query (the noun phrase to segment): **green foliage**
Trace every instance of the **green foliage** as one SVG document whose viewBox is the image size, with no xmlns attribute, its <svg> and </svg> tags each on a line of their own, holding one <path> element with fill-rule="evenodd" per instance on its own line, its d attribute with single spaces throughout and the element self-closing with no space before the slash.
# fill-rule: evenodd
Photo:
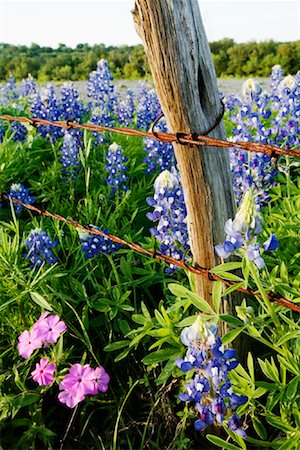
<svg viewBox="0 0 300 450">
<path fill-rule="evenodd" d="M 32 44 L 30 47 L 18 46 L 2 43 L 0 47 L 0 80 L 7 80 L 11 73 L 18 80 L 25 79 L 29 73 L 40 82 L 72 80 L 86 80 L 99 59 L 103 58 L 108 61 L 113 76 L 117 79 L 140 79 L 150 75 L 150 69 L 142 45 L 130 46 L 125 45 L 117 47 L 101 44 L 95 45 L 79 44 L 74 48 L 70 48 L 61 43 L 57 49 Z M 280 64 L 286 73 L 294 74 L 299 70 L 298 63 L 300 56 L 300 41 L 281 43 L 273 41 L 257 42 L 253 41 L 246 43 L 238 44 L 232 39 L 227 38 L 210 43 L 211 51 L 217 77 L 234 77 L 239 78 L 252 76 L 263 77 L 268 77 L 274 64 Z"/>
</svg>

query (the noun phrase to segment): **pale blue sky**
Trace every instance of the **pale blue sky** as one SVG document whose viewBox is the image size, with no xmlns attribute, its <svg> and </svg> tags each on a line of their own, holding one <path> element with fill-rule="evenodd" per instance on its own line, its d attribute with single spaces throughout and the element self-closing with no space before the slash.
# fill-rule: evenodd
<svg viewBox="0 0 300 450">
<path fill-rule="evenodd" d="M 138 44 L 140 40 L 135 31 L 130 11 L 133 7 L 135 0 L 91 0 L 83 1 L 65 0 L 61 1 L 37 0 L 0 0 L 0 42 L 29 45 L 33 42 L 38 44 L 56 47 L 60 42 L 73 47 L 79 43 L 103 43 L 107 45 Z M 198 0 L 209 42 L 231 36 L 236 42 L 245 42 L 251 40 L 261 41 L 271 39 L 278 41 L 292 41 L 300 39 L 300 0 L 265 0 L 261 1 L 253 0 Z"/>
</svg>

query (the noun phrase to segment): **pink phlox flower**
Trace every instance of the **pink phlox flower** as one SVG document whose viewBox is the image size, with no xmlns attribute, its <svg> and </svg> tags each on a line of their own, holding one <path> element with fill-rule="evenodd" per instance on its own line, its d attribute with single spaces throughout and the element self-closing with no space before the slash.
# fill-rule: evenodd
<svg viewBox="0 0 300 450">
<path fill-rule="evenodd" d="M 17 347 L 20 355 L 25 358 L 29 358 L 34 351 L 42 346 L 42 342 L 41 338 L 39 334 L 36 330 L 32 329 L 30 331 L 26 330 L 18 337 L 19 342 Z"/>
<path fill-rule="evenodd" d="M 69 408 L 73 408 L 80 402 L 85 399 L 85 395 L 75 391 L 67 389 L 63 380 L 59 385 L 59 389 L 62 391 L 58 394 L 58 398 L 61 403 L 66 404 Z"/>
<path fill-rule="evenodd" d="M 82 395 L 93 394 L 95 389 L 94 386 L 95 375 L 94 373 L 95 371 L 87 364 L 83 366 L 77 363 L 73 365 L 70 369 L 69 373 L 64 377 L 63 383 L 64 389 L 72 392 L 76 397 L 78 394 L 79 398 Z"/>
<path fill-rule="evenodd" d="M 54 378 L 53 374 L 56 369 L 56 365 L 48 360 L 47 358 L 42 358 L 39 363 L 36 364 L 36 368 L 35 370 L 31 372 L 34 381 L 35 381 L 40 385 L 48 385 L 52 383 L 54 379 Z"/>
<path fill-rule="evenodd" d="M 106 392 L 108 388 L 108 384 L 110 380 L 110 378 L 103 367 L 99 365 L 94 371 L 94 394 L 96 394 L 99 392 Z"/>
<path fill-rule="evenodd" d="M 67 328 L 66 324 L 60 320 L 59 316 L 55 315 L 49 316 L 47 317 L 45 312 L 35 324 L 33 328 L 37 331 L 43 342 L 52 343 L 56 343 L 58 339 L 62 332 L 66 330 Z"/>
<path fill-rule="evenodd" d="M 33 327 L 33 329 L 37 329 L 39 325 L 49 314 L 49 312 L 47 311 L 43 313 L 42 313 L 39 318 L 34 324 Z"/>
</svg>

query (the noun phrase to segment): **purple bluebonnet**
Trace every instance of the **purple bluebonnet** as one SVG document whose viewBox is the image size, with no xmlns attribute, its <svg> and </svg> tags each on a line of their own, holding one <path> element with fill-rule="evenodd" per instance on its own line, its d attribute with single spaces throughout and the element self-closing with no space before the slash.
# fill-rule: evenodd
<svg viewBox="0 0 300 450">
<path fill-rule="evenodd" d="M 267 241 L 262 244 L 257 241 L 257 236 L 262 232 L 262 218 L 259 212 L 259 207 L 255 201 L 255 197 L 251 188 L 250 190 L 245 193 L 242 202 L 234 219 L 227 220 L 224 228 L 226 235 L 224 243 L 215 246 L 215 251 L 218 256 L 222 258 L 226 258 L 233 254 L 245 256 L 254 262 L 259 269 L 263 268 L 265 264 L 264 260 L 261 255 L 261 250 L 268 251 L 272 251 L 276 250 L 279 244 L 275 235 L 271 234 Z"/>
<path fill-rule="evenodd" d="M 127 90 L 125 94 L 125 96 L 118 95 L 117 99 L 116 110 L 116 114 L 119 124 L 124 125 L 122 126 L 128 127 L 132 124 L 134 119 L 135 107 L 134 102 L 133 93 L 131 90 Z"/>
<path fill-rule="evenodd" d="M 60 160 L 62 164 L 63 171 L 66 176 L 74 179 L 76 176 L 80 167 L 79 154 L 81 146 L 81 143 L 77 135 L 72 134 L 73 129 L 71 132 L 66 131 L 64 135 L 63 143 L 60 150 L 61 156 Z"/>
<path fill-rule="evenodd" d="M 46 232 L 39 228 L 36 228 L 30 232 L 30 234 L 25 244 L 27 248 L 27 252 L 23 254 L 24 258 L 30 261 L 32 270 L 41 267 L 43 263 L 52 264 L 57 261 L 57 257 L 53 255 L 52 248 L 54 248 L 58 245 L 58 241 L 52 241 Z"/>
<path fill-rule="evenodd" d="M 0 105 L 6 106 L 12 102 L 16 102 L 19 96 L 17 89 L 16 82 L 15 78 L 11 75 L 7 81 L 5 85 L 1 85 L 0 90 Z"/>
<path fill-rule="evenodd" d="M 101 105 L 103 106 L 98 106 L 93 109 L 91 115 L 90 122 L 95 125 L 97 125 L 111 127 L 115 124 L 115 120 L 111 115 L 111 114 L 105 105 Z M 94 132 L 93 135 L 96 144 L 98 145 L 103 143 L 107 143 L 108 141 L 109 134 L 106 134 L 106 136 L 102 133 L 98 132 Z"/>
<path fill-rule="evenodd" d="M 27 129 L 22 123 L 18 122 L 13 122 L 11 126 L 11 133 L 13 133 L 13 135 L 12 140 L 18 142 L 24 142 L 26 138 L 27 134 Z"/>
<path fill-rule="evenodd" d="M 84 231 L 80 231 L 79 234 L 82 244 L 82 250 L 85 254 L 85 258 L 92 258 L 97 255 L 102 253 L 107 254 L 113 253 L 117 251 L 121 248 L 121 245 L 112 241 L 112 240 L 107 237 L 90 234 Z M 102 229 L 103 233 L 108 234 L 108 229 Z M 101 231 L 97 226 L 90 225 L 95 229 Z"/>
<path fill-rule="evenodd" d="M 147 198 L 147 203 L 155 209 L 147 214 L 148 219 L 154 222 L 158 222 L 156 228 L 151 228 L 150 231 L 160 243 L 160 250 L 161 252 L 178 260 L 186 259 L 187 262 L 190 258 L 190 251 L 186 219 L 187 215 L 182 186 L 181 186 L 179 174 L 173 166 L 171 171 L 165 170 L 156 178 L 154 185 L 155 193 L 153 198 Z M 165 271 L 170 274 L 173 273 L 177 266 L 172 264 Z"/>
<path fill-rule="evenodd" d="M 112 188 L 110 194 L 113 195 L 116 191 L 121 190 L 128 190 L 128 184 L 127 186 L 128 177 L 126 174 L 128 167 L 124 164 L 129 160 L 124 155 L 123 151 L 120 145 L 118 145 L 115 142 L 108 147 L 108 151 L 106 155 L 106 159 L 107 163 L 105 169 L 108 173 L 106 180 L 107 184 Z"/>
<path fill-rule="evenodd" d="M 63 120 L 75 120 L 78 122 L 80 122 L 86 112 L 82 101 L 79 97 L 78 91 L 77 91 L 72 82 L 66 82 L 62 84 L 61 91 L 61 116 Z"/>
<path fill-rule="evenodd" d="M 191 402 L 195 404 L 197 419 L 194 424 L 196 430 L 201 431 L 209 425 L 223 424 L 223 423 L 233 409 L 248 402 L 248 397 L 235 394 L 227 374 L 236 367 L 239 363 L 236 359 L 236 353 L 234 349 L 227 349 L 223 346 L 221 338 L 217 337 L 218 331 L 217 324 L 206 322 L 199 316 L 194 323 L 189 327 L 184 328 L 181 333 L 181 341 L 187 348 L 186 356 L 175 360 L 177 366 L 184 372 L 193 371 L 192 379 L 185 385 L 186 391 L 179 394 L 179 400 L 186 402 Z M 233 414 L 232 424 L 236 423 L 237 414 Z M 240 429 L 239 425 L 234 431 Z"/>
<path fill-rule="evenodd" d="M 149 88 L 145 83 L 139 81 L 138 85 L 137 104 L 137 111 L 136 109 L 137 117 L 137 128 L 145 129 L 148 130 L 150 126 L 158 116 L 160 116 L 162 112 L 160 104 L 156 93 L 154 89 Z"/>
<path fill-rule="evenodd" d="M 117 97 L 114 91 L 113 79 L 107 61 L 101 59 L 97 64 L 96 70 L 90 73 L 87 85 L 87 95 L 89 100 L 88 104 L 88 108 L 91 112 L 90 122 L 93 124 L 111 127 L 115 125 L 115 111 L 117 103 Z M 107 138 L 101 133 L 97 132 L 93 133 L 96 144 L 100 144 L 107 142 Z"/>
<path fill-rule="evenodd" d="M 31 96 L 37 92 L 37 88 L 35 79 L 29 73 L 27 78 L 22 80 L 21 87 L 21 93 L 22 97 L 26 98 Z"/>
<path fill-rule="evenodd" d="M 54 86 L 48 83 L 47 87 L 43 88 L 32 97 L 30 101 L 31 108 L 31 112 L 32 116 L 52 121 L 56 121 L 60 120 L 62 111 L 60 103 L 55 93 Z M 58 138 L 63 136 L 63 131 L 58 127 L 48 125 L 46 126 L 44 125 L 37 128 L 38 132 L 44 137 L 48 137 L 52 143 Z"/>
<path fill-rule="evenodd" d="M 144 149 L 147 153 L 147 156 L 142 160 L 147 164 L 146 173 L 152 173 L 157 169 L 161 171 L 167 170 L 171 170 L 172 166 L 176 166 L 176 161 L 173 147 L 173 143 L 167 143 L 163 142 L 150 138 L 144 138 Z M 161 120 L 156 127 L 158 131 L 163 132 L 168 132 L 167 128 L 166 121 Z"/>
<path fill-rule="evenodd" d="M 36 201 L 34 197 L 30 195 L 29 189 L 24 187 L 24 185 L 20 183 L 15 183 L 11 185 L 10 190 L 8 197 L 18 200 L 24 202 L 22 203 L 32 204 Z M 16 214 L 19 214 L 22 210 L 23 206 L 18 204 L 14 203 L 13 203 Z"/>
<path fill-rule="evenodd" d="M 1 143 L 3 142 L 5 130 L 3 125 L 2 124 L 1 122 L 0 124 L 0 143 Z"/>
<path fill-rule="evenodd" d="M 246 436 L 246 433 L 242 427 L 241 426 L 239 415 L 235 414 L 233 416 L 228 419 L 228 429 L 235 432 L 240 436 L 243 438 L 247 437 Z"/>
<path fill-rule="evenodd" d="M 110 69 L 106 60 L 102 59 L 98 61 L 96 70 L 90 73 L 87 85 L 87 96 L 90 100 L 94 106 L 99 106 L 103 104 L 108 102 L 111 96 L 114 91 L 113 78 L 111 74 Z"/>
<path fill-rule="evenodd" d="M 239 204 L 245 191 L 250 187 L 256 192 L 256 201 L 260 207 L 267 203 L 270 199 L 269 189 L 276 184 L 277 171 L 274 159 L 265 154 L 255 153 L 247 154 L 244 150 L 236 149 L 233 142 L 242 141 L 252 141 L 274 145 L 288 149 L 298 146 L 300 142 L 300 129 L 299 125 L 300 107 L 300 82 L 297 77 L 289 75 L 284 78 L 282 68 L 278 65 L 273 67 L 271 75 L 271 88 L 269 92 L 261 89 L 255 80 L 249 79 L 243 85 L 243 99 L 228 97 L 223 98 L 229 118 L 233 125 L 232 134 L 229 138 L 233 143 L 230 153 L 230 161 L 233 178 L 234 193 Z"/>
<path fill-rule="evenodd" d="M 284 72 L 281 66 L 281 65 L 278 64 L 274 66 L 273 65 L 270 77 L 271 81 L 271 88 L 274 93 L 277 90 L 278 86 L 282 80 L 283 78 Z"/>
</svg>

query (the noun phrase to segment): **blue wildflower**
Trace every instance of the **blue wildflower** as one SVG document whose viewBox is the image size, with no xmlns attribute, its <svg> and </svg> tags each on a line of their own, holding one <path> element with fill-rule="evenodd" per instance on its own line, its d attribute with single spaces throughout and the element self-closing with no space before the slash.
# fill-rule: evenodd
<svg viewBox="0 0 300 450">
<path fill-rule="evenodd" d="M 13 133 L 12 141 L 24 142 L 26 138 L 27 134 L 27 129 L 22 123 L 18 122 L 13 122 L 11 128 L 11 133 Z"/>
<path fill-rule="evenodd" d="M 115 243 L 110 239 L 108 237 L 92 235 L 84 231 L 80 231 L 79 234 L 82 244 L 82 250 L 85 254 L 85 258 L 92 258 L 97 255 L 102 253 L 109 254 L 117 251 L 121 248 L 121 244 Z M 108 230 L 104 228 L 103 233 L 108 234 Z M 99 230 L 99 227 L 91 226 L 97 230 Z"/>
<path fill-rule="evenodd" d="M 205 406 L 200 404 L 196 404 L 196 407 L 200 414 L 200 419 L 197 419 L 194 424 L 196 431 L 201 431 L 207 427 L 208 425 L 212 425 L 214 421 L 214 417 L 210 407 Z"/>
<path fill-rule="evenodd" d="M 31 268 L 34 269 L 38 268 L 44 263 L 52 264 L 57 261 L 57 257 L 53 255 L 52 248 L 54 248 L 58 245 L 58 241 L 52 241 L 45 231 L 44 231 L 39 228 L 35 228 L 37 229 L 32 230 L 25 244 L 27 248 L 27 252 L 23 254 L 23 257 L 31 262 Z"/>
<path fill-rule="evenodd" d="M 77 136 L 70 132 L 66 131 L 64 135 L 64 139 L 60 152 L 62 156 L 60 159 L 64 173 L 70 177 L 74 179 L 78 171 L 80 164 L 79 155 L 81 144 Z"/>
<path fill-rule="evenodd" d="M 37 88 L 35 79 L 30 75 L 32 74 L 28 74 L 28 77 L 24 80 L 23 78 L 21 85 L 21 93 L 22 97 L 26 98 L 31 96 L 37 92 Z"/>
<path fill-rule="evenodd" d="M 102 59 L 97 63 L 97 69 L 89 74 L 89 79 L 87 85 L 87 95 L 90 100 L 88 104 L 89 109 L 99 108 L 103 111 L 102 115 L 108 115 L 113 114 L 116 103 L 116 97 L 114 91 L 113 78 L 111 74 L 110 69 L 106 60 Z"/>
<path fill-rule="evenodd" d="M 111 194 L 112 196 L 118 189 L 125 190 L 129 189 L 127 183 L 129 177 L 125 174 L 128 168 L 125 164 L 129 159 L 124 156 L 124 154 L 120 145 L 114 143 L 109 146 L 106 156 L 107 163 L 105 169 L 108 173 L 106 180 L 107 184 L 111 187 Z"/>
<path fill-rule="evenodd" d="M 140 128 L 148 130 L 150 126 L 158 116 L 160 116 L 162 112 L 160 104 L 156 93 L 154 89 L 150 89 L 142 82 L 138 82 L 137 107 L 137 128 Z"/>
<path fill-rule="evenodd" d="M 24 187 L 22 184 L 18 183 L 14 183 L 13 185 L 12 183 L 8 197 L 24 202 L 22 203 L 32 204 L 35 202 L 35 198 L 29 194 L 29 189 Z M 19 214 L 22 210 L 23 206 L 15 203 L 13 203 L 16 214 Z"/>
<path fill-rule="evenodd" d="M 64 82 L 61 88 L 61 116 L 63 120 L 70 120 L 72 119 L 80 122 L 84 115 L 85 111 L 82 100 L 79 97 L 78 91 L 77 91 L 72 82 Z"/>
<path fill-rule="evenodd" d="M 254 261 L 255 265 L 260 269 L 264 267 L 265 263 L 261 255 L 261 248 L 265 251 L 272 251 L 276 250 L 279 244 L 275 235 L 271 234 L 268 240 L 261 244 L 257 242 L 257 236 L 262 232 L 262 218 L 259 212 L 259 208 L 256 202 L 252 188 L 244 194 L 243 200 L 235 217 L 234 220 L 230 219 L 226 222 L 224 229 L 226 233 L 226 238 L 223 244 L 215 245 L 215 251 L 218 256 L 222 258 L 226 258 L 232 254 L 236 254 L 241 256 L 246 255 L 250 260 Z"/>
<path fill-rule="evenodd" d="M 116 109 L 116 113 L 118 121 L 120 124 L 125 126 L 126 127 L 130 126 L 132 124 L 134 117 L 135 108 L 133 96 L 133 92 L 131 90 L 127 90 L 125 95 L 124 97 L 118 96 L 117 100 Z"/>
<path fill-rule="evenodd" d="M 184 372 L 190 371 L 194 370 L 194 375 L 185 388 L 187 390 L 179 394 L 179 400 L 186 402 L 193 402 L 200 416 L 194 423 L 196 430 L 201 431 L 213 423 L 222 424 L 230 409 L 234 409 L 248 401 L 248 397 L 244 396 L 240 396 L 234 393 L 230 381 L 227 374 L 236 367 L 239 362 L 235 359 L 236 353 L 234 349 L 227 349 L 223 346 L 221 338 L 217 336 L 218 330 L 216 324 L 205 322 L 199 316 L 195 322 L 181 331 L 181 339 L 187 349 L 184 359 L 180 358 L 175 360 L 176 365 Z"/>
<path fill-rule="evenodd" d="M 41 91 L 33 95 L 30 101 L 31 109 L 31 113 L 33 116 L 51 121 L 56 121 L 60 120 L 62 111 L 61 109 L 61 105 L 55 93 L 54 86 L 49 83 L 46 88 L 42 88 Z M 63 136 L 63 131 L 58 127 L 50 125 L 44 125 L 37 128 L 38 132 L 44 137 L 49 137 L 52 143 L 58 138 Z"/>
<path fill-rule="evenodd" d="M 244 438 L 247 436 L 245 431 L 241 427 L 240 419 L 238 415 L 236 414 L 235 414 L 229 418 L 228 421 L 228 429 L 235 432 L 240 436 L 243 438 Z"/>
<path fill-rule="evenodd" d="M 152 173 L 158 169 L 161 171 L 167 170 L 171 170 L 172 167 L 176 165 L 176 160 L 172 143 L 167 143 L 161 142 L 151 138 L 144 138 L 144 149 L 147 153 L 147 156 L 142 160 L 147 164 L 146 173 Z M 157 129 L 161 132 L 167 132 L 167 128 L 166 121 L 160 121 L 157 126 Z"/>
<path fill-rule="evenodd" d="M 171 171 L 165 170 L 156 178 L 154 185 L 155 193 L 153 198 L 147 198 L 147 202 L 150 206 L 154 207 L 154 211 L 147 214 L 148 219 L 155 222 L 158 222 L 156 228 L 150 228 L 150 231 L 160 243 L 160 252 L 181 261 L 184 257 L 188 261 L 190 257 L 190 251 L 186 219 L 187 215 L 182 186 L 181 187 L 179 174 L 173 166 Z M 172 273 L 178 268 L 174 265 L 170 265 L 166 270 L 167 273 Z"/>
</svg>

